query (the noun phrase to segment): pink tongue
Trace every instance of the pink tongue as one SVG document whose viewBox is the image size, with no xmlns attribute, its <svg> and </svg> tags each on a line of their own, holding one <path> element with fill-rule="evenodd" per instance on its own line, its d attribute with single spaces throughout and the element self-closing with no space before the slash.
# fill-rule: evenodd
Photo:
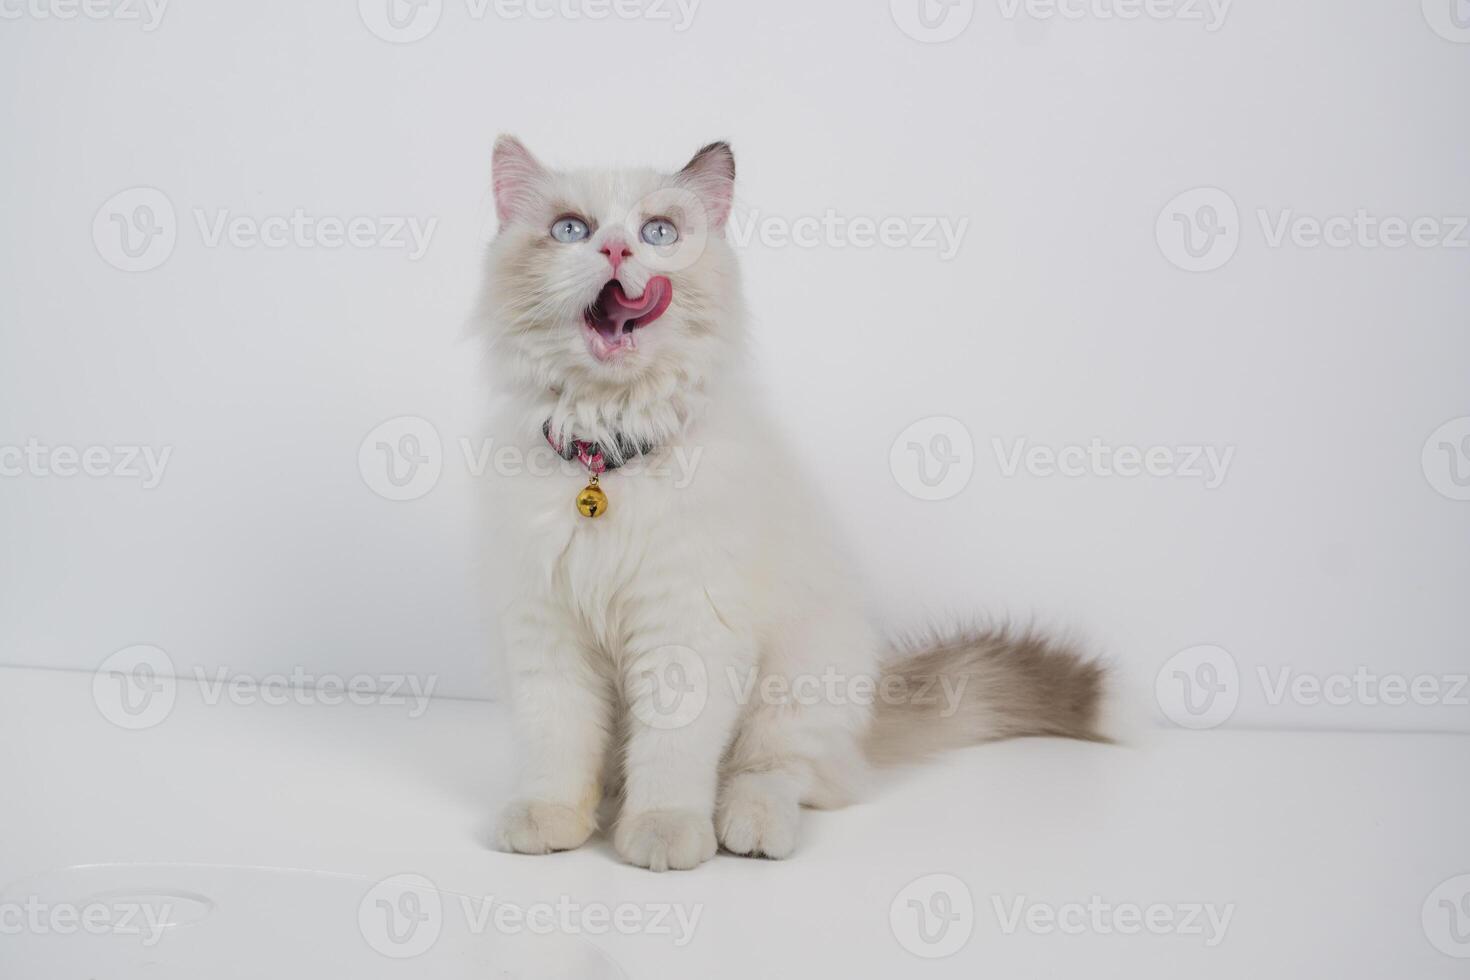
<svg viewBox="0 0 1470 980">
<path fill-rule="evenodd" d="M 601 298 L 600 307 L 606 321 L 612 325 L 614 337 L 622 333 L 625 325 L 630 321 L 637 321 L 634 326 L 641 327 L 659 318 L 667 310 L 672 298 L 672 286 L 669 278 L 658 276 L 649 281 L 641 297 L 635 301 L 627 297 L 620 283 L 614 282 L 604 292 Z"/>
</svg>

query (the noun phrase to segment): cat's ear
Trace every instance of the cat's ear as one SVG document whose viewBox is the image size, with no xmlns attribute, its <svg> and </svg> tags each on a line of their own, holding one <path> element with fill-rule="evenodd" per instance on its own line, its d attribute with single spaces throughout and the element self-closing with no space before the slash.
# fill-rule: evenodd
<svg viewBox="0 0 1470 980">
<path fill-rule="evenodd" d="M 733 203 L 735 172 L 735 162 L 733 152 L 729 144 L 723 141 L 709 144 L 701 149 L 678 174 L 679 179 L 698 195 L 708 214 L 711 229 L 717 231 L 724 227 Z"/>
<path fill-rule="evenodd" d="M 540 188 L 551 174 L 520 141 L 513 136 L 502 135 L 496 140 L 492 160 L 492 183 L 497 215 L 502 225 L 519 218 L 530 217 L 535 205 L 540 197 Z"/>
</svg>

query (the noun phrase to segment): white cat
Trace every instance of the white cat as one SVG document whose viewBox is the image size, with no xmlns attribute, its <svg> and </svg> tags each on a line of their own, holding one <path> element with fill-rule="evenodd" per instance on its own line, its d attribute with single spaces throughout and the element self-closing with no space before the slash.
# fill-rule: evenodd
<svg viewBox="0 0 1470 980">
<path fill-rule="evenodd" d="M 796 846 L 800 806 L 839 807 L 858 796 L 873 766 L 994 738 L 1036 733 L 1098 739 L 1103 669 L 1058 645 L 1001 630 L 958 632 L 893 650 L 874 632 L 838 533 L 788 457 L 747 380 L 743 307 L 737 262 L 723 235 L 734 189 L 734 159 L 728 144 L 707 145 L 676 175 L 636 170 L 561 172 L 545 168 L 516 139 L 501 137 L 494 151 L 493 189 L 501 229 L 489 252 L 484 318 L 497 385 L 508 406 L 493 434 L 527 454 L 527 472 L 496 478 L 494 551 L 514 572 L 505 657 L 522 775 L 495 833 L 500 849 L 537 854 L 579 847 L 596 830 L 600 802 L 622 786 L 613 844 L 627 862 L 656 870 L 694 868 L 723 848 L 738 854 L 786 858 Z"/>
</svg>

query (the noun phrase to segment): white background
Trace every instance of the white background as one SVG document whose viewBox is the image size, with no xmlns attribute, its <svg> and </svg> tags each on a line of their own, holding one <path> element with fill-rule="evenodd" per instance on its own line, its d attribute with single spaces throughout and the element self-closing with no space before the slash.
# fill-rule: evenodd
<svg viewBox="0 0 1470 980">
<path fill-rule="evenodd" d="M 860 218 L 970 222 L 956 257 L 919 247 L 743 245 L 759 360 L 774 401 L 840 517 L 873 587 L 874 614 L 897 629 L 945 614 L 1008 615 L 1071 628 L 1122 665 L 1131 692 L 1151 701 L 1155 675 L 1179 650 L 1217 644 L 1238 670 L 1232 725 L 1470 731 L 1470 707 L 1268 703 L 1257 670 L 1447 678 L 1467 672 L 1470 504 L 1437 491 L 1470 456 L 1420 458 L 1431 432 L 1470 413 L 1470 248 L 1270 246 L 1258 215 L 1470 216 L 1470 44 L 1454 41 L 1447 2 L 1237 2 L 1214 31 L 1201 20 L 1102 17 L 1108 3 L 1047 19 L 983 1 L 957 38 L 930 44 L 902 31 L 886 1 L 703 0 L 685 31 L 672 19 L 503 16 L 454 0 L 424 8 L 435 29 L 411 44 L 381 39 L 382 5 L 173 2 L 153 29 L 122 17 L 58 19 L 65 2 L 0 0 L 0 445 L 172 447 L 163 482 L 25 472 L 0 478 L 0 662 L 91 669 L 121 647 L 157 644 L 181 671 L 433 674 L 440 694 L 492 694 L 490 601 L 477 586 L 477 500 L 459 440 L 476 440 L 485 394 L 465 323 L 476 299 L 483 243 L 495 232 L 487 197 L 491 140 L 511 130 L 552 164 L 650 163 L 674 169 L 710 139 L 732 140 L 740 163 L 739 219 Z M 1002 475 L 991 441 L 1234 448 L 1226 479 Z M 208 246 L 199 221 L 293 214 L 436 222 L 427 252 L 415 262 L 401 248 Z M 442 438 L 442 477 L 409 502 L 384 500 L 358 462 L 365 436 L 401 415 L 427 420 Z M 958 419 L 973 445 L 974 478 L 946 501 L 916 500 L 889 454 L 901 432 L 936 415 Z M 1155 229 L 1176 194 L 1219 187 L 1238 208 L 1236 252 L 1214 272 L 1179 269 Z M 140 186 L 159 189 L 173 208 L 176 245 L 156 269 L 122 272 L 105 240 L 115 195 Z"/>
</svg>

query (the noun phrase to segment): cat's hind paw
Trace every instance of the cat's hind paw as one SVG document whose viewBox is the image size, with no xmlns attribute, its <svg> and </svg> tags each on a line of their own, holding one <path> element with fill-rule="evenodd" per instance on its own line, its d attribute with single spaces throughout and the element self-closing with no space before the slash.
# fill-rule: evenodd
<svg viewBox="0 0 1470 980">
<path fill-rule="evenodd" d="M 799 819 L 799 806 L 795 797 L 787 792 L 784 785 L 760 774 L 744 774 L 733 777 L 723 789 L 716 817 L 716 826 L 720 842 L 726 850 L 739 855 L 762 856 L 778 859 L 788 857 L 795 849 Z"/>
</svg>

